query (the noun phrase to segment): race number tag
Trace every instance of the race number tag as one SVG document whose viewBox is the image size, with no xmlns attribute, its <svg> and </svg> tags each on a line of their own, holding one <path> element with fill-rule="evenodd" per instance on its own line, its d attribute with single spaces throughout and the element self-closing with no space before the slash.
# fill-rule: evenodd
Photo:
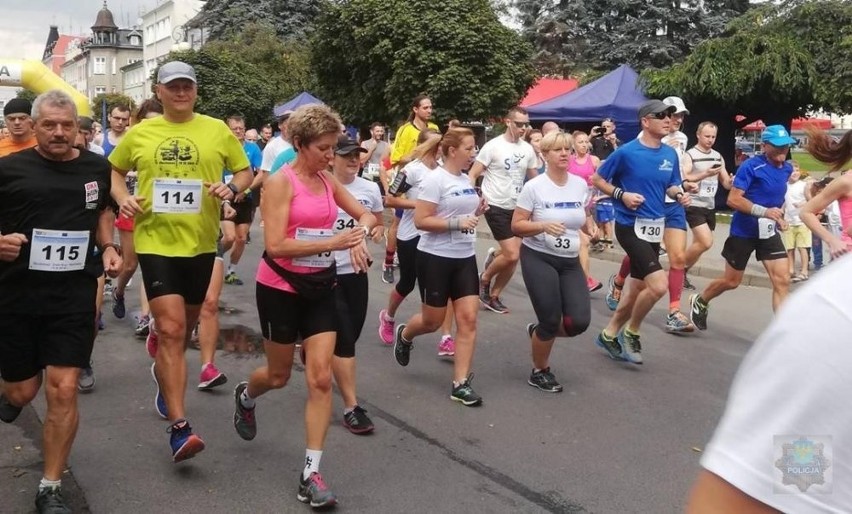
<svg viewBox="0 0 852 514">
<path fill-rule="evenodd" d="M 294 258 L 292 260 L 292 264 L 300 266 L 318 268 L 326 268 L 330 266 L 335 262 L 334 251 L 327 251 L 317 254 Z M 332 237 L 334 233 L 332 229 L 320 229 L 298 228 L 296 230 L 295 239 L 299 241 L 320 241 L 328 239 Z"/>
<path fill-rule="evenodd" d="M 201 208 L 203 189 L 203 184 L 201 180 L 191 180 L 158 178 L 154 180 L 153 188 L 154 194 L 153 213 L 190 214 L 197 214 L 201 212 Z"/>
<path fill-rule="evenodd" d="M 451 242 L 454 244 L 471 244 L 475 243 L 476 239 L 476 229 L 475 228 L 471 229 L 463 229 L 459 230 L 451 231 Z"/>
<path fill-rule="evenodd" d="M 758 218 L 758 233 L 759 239 L 768 239 L 774 236 L 776 232 L 776 223 L 774 220 L 767 218 Z"/>
<path fill-rule="evenodd" d="M 700 184 L 699 196 L 704 197 L 713 197 L 716 195 L 718 188 L 718 181 L 714 181 L 702 180 Z"/>
<path fill-rule="evenodd" d="M 656 219 L 636 218 L 634 225 L 634 230 L 637 237 L 642 240 L 652 243 L 661 243 L 664 229 L 665 217 Z"/>
<path fill-rule="evenodd" d="M 579 254 L 580 240 L 576 233 L 570 235 L 566 233 L 558 237 L 545 233 L 545 246 L 551 251 L 561 256 L 570 257 L 575 257 Z"/>
<path fill-rule="evenodd" d="M 62 272 L 83 270 L 85 266 L 86 256 L 89 246 L 89 231 L 67 231 L 34 229 L 32 234 L 29 270 L 56 272 Z"/>
<path fill-rule="evenodd" d="M 339 216 L 336 220 L 333 227 L 334 233 L 338 233 L 342 231 L 354 228 L 357 224 L 356 220 L 344 212 L 339 214 Z"/>
<path fill-rule="evenodd" d="M 367 179 L 372 179 L 379 176 L 379 165 L 374 163 L 368 163 L 365 167 L 362 176 Z"/>
</svg>

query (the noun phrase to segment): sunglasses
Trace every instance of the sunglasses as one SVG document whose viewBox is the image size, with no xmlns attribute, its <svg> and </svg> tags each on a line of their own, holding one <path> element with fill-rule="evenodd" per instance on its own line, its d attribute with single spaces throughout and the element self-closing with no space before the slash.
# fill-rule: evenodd
<svg viewBox="0 0 852 514">
<path fill-rule="evenodd" d="M 523 128 L 527 128 L 531 126 L 529 122 L 513 121 L 512 123 L 514 124 L 516 128 L 522 129 Z"/>
<path fill-rule="evenodd" d="M 662 112 L 656 113 L 646 116 L 648 118 L 653 118 L 658 120 L 662 120 L 666 118 L 671 118 L 673 114 L 669 111 L 664 111 Z"/>
</svg>

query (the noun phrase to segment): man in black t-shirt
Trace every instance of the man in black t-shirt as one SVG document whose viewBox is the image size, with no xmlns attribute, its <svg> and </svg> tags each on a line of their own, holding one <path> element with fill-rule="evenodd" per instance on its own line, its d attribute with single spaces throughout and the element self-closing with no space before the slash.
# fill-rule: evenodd
<svg viewBox="0 0 852 514">
<path fill-rule="evenodd" d="M 623 142 L 617 138 L 615 130 L 615 122 L 609 118 L 605 118 L 602 122 L 600 127 L 595 127 L 592 131 L 591 143 L 592 145 L 592 153 L 602 161 L 609 157 Z"/>
<path fill-rule="evenodd" d="M 78 126 L 76 107 L 67 93 L 54 90 L 41 95 L 34 101 L 33 112 L 37 146 L 0 159 L 0 235 L 0 334 L 0 375 L 4 380 L 0 396 L 0 420 L 10 424 L 33 399 L 44 381 L 47 406 L 43 436 L 44 472 L 36 499 L 38 512 L 70 512 L 61 494 L 61 480 L 78 426 L 77 385 L 80 369 L 89 365 L 94 338 L 95 302 L 98 276 L 104 272 L 115 277 L 121 268 L 120 250 L 112 241 L 112 215 L 109 209 L 111 170 L 109 163 L 101 157 L 74 147 Z"/>
</svg>

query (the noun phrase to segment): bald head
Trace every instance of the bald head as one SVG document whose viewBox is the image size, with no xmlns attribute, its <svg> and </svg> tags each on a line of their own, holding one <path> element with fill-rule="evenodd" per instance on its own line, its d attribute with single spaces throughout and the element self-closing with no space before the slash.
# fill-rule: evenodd
<svg viewBox="0 0 852 514">
<path fill-rule="evenodd" d="M 557 123 L 552 121 L 548 121 L 543 124 L 541 130 L 543 136 L 549 133 L 554 132 L 558 132 L 560 129 Z"/>
</svg>

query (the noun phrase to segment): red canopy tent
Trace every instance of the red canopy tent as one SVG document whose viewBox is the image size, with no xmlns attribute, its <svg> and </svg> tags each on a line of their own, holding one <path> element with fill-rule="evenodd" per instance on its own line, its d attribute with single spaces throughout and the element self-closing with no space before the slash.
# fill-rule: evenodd
<svg viewBox="0 0 852 514">
<path fill-rule="evenodd" d="M 520 106 L 525 107 L 546 101 L 576 89 L 579 85 L 577 79 L 563 79 L 541 78 L 528 90 L 526 95 L 521 102 Z"/>
</svg>

